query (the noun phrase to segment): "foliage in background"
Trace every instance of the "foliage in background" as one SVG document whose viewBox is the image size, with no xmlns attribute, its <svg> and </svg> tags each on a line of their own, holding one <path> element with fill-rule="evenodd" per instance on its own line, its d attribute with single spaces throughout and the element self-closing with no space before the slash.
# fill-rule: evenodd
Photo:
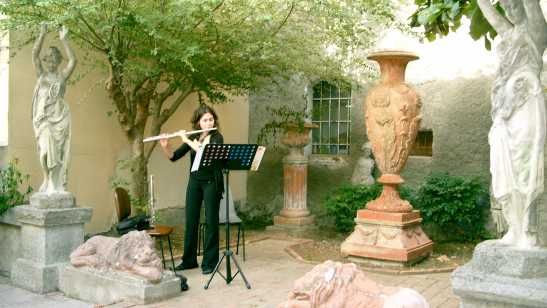
<svg viewBox="0 0 547 308">
<path fill-rule="evenodd" d="M 485 49 L 491 50 L 491 44 L 497 33 L 483 15 L 478 5 L 476 0 L 413 0 L 418 7 L 410 18 L 410 27 L 424 27 L 425 35 L 429 41 L 435 40 L 438 36 L 442 37 L 447 35 L 451 31 L 456 31 L 461 25 L 461 20 L 464 15 L 470 20 L 470 35 L 475 41 L 484 38 Z M 498 11 L 504 15 L 504 12 L 497 0 L 494 5 Z"/>
<path fill-rule="evenodd" d="M 0 170 L 0 216 L 11 207 L 23 204 L 27 201 L 27 198 L 32 191 L 32 187 L 28 184 L 30 176 L 28 175 L 24 175 L 18 170 L 17 165 L 18 162 L 17 159 L 10 161 L 6 168 Z M 27 188 L 24 188 L 24 183 L 26 183 Z"/>
<path fill-rule="evenodd" d="M 267 226 L 273 224 L 273 217 L 278 213 L 280 206 L 269 206 L 266 204 L 259 203 L 255 204 L 251 204 L 247 203 L 243 207 L 239 201 L 235 201 L 235 206 L 239 217 L 241 218 L 245 225 L 245 228 L 252 229 L 263 229 Z"/>
<path fill-rule="evenodd" d="M 481 239 L 488 236 L 485 229 L 486 216 L 488 212 L 488 202 L 481 202 L 481 200 L 488 200 L 488 190 L 486 185 L 477 177 L 469 178 L 453 176 L 444 173 L 442 174 L 434 174 L 428 177 L 418 190 L 416 207 L 420 210 L 422 215 L 424 224 L 431 223 L 436 225 L 445 232 L 455 234 L 457 238 L 465 241 Z"/>
<path fill-rule="evenodd" d="M 333 191 L 325 201 L 325 205 L 327 213 L 335 218 L 335 228 L 340 232 L 346 233 L 352 231 L 354 228 L 355 224 L 354 220 L 358 209 L 365 209 L 366 203 L 375 199 L 382 193 L 382 185 L 378 184 L 368 185 L 354 185 L 346 184 Z M 413 205 L 414 193 L 409 187 L 401 186 L 399 190 L 402 198 L 409 201 Z"/>
<path fill-rule="evenodd" d="M 489 237 L 485 229 L 485 221 L 488 214 L 488 191 L 485 184 L 478 178 L 469 178 L 453 176 L 446 174 L 432 174 L 426 178 L 425 182 L 415 191 L 408 187 L 402 185 L 399 190 L 402 199 L 408 200 L 414 208 L 419 209 L 423 218 L 423 225 L 433 225 L 443 232 L 455 235 L 451 237 L 465 242 Z M 325 201 L 326 213 L 334 218 L 337 231 L 346 233 L 352 231 L 355 225 L 354 220 L 356 216 L 357 210 L 365 208 L 366 203 L 376 198 L 380 195 L 382 188 L 381 184 L 367 185 L 352 185 L 346 184 L 335 190 Z"/>
<path fill-rule="evenodd" d="M 269 121 L 264 124 L 259 133 L 257 139 L 257 143 L 263 145 L 268 145 L 272 144 L 275 148 L 277 145 L 274 140 L 277 140 L 281 133 L 284 133 L 289 126 L 299 132 L 303 132 L 306 116 L 306 105 L 300 110 L 284 105 L 279 107 L 273 108 L 269 106 L 266 107 L 266 111 L 270 113 Z"/>
<path fill-rule="evenodd" d="M 111 100 L 114 113 L 132 149 L 130 182 L 132 194 L 142 199 L 146 194 L 147 164 L 156 143 L 142 143 L 145 134 L 158 135 L 162 127 L 191 93 L 203 94 L 212 102 L 227 101 L 227 94 L 242 94 L 261 86 L 261 82 L 270 82 L 272 77 L 288 77 L 297 73 L 329 79 L 346 78 L 346 69 L 360 67 L 366 60 L 361 53 L 372 45 L 379 29 L 389 27 L 393 22 L 392 5 L 390 0 L 194 0 L 141 0 L 137 1 L 119 0 L 11 0 L 0 2 L 0 13 L 8 17 L 0 20 L 0 31 L 13 31 L 11 49 L 15 50 L 34 41 L 41 23 L 48 23 L 51 30 L 63 24 L 69 28 L 72 41 L 80 46 L 78 57 L 104 69 L 105 88 Z"/>
</svg>

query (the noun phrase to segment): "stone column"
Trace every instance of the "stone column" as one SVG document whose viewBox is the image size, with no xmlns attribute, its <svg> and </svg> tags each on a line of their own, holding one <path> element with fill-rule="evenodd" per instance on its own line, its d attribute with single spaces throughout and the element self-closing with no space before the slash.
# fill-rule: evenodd
<svg viewBox="0 0 547 308">
<path fill-rule="evenodd" d="M 74 198 L 71 193 L 63 193 L 51 194 L 37 193 L 31 197 L 29 205 L 23 205 L 15 208 L 16 219 L 21 225 L 21 257 L 16 260 L 12 268 L 11 279 L 14 284 L 21 287 L 37 293 L 45 293 L 57 290 L 59 286 L 59 269 L 69 264 L 69 256 L 71 252 L 84 242 L 84 223 L 89 222 L 92 214 L 92 208 L 76 208 Z"/>
<path fill-rule="evenodd" d="M 286 157 L 283 162 L 284 174 L 284 206 L 279 215 L 274 217 L 274 223 L 277 225 L 296 225 L 296 226 L 312 224 L 314 220 L 307 207 L 307 167 L 308 161 L 306 157 Z"/>
<path fill-rule="evenodd" d="M 316 126 L 306 122 L 303 130 L 299 131 L 296 126 L 287 128 L 287 133 L 283 139 L 283 143 L 289 147 L 289 154 L 283 159 L 284 177 L 284 207 L 277 216 L 274 216 L 274 225 L 279 226 L 299 227 L 313 224 L 315 218 L 310 213 L 307 207 L 307 173 L 308 159 L 303 153 L 303 147 L 309 143 L 309 136 L 310 130 Z"/>
</svg>

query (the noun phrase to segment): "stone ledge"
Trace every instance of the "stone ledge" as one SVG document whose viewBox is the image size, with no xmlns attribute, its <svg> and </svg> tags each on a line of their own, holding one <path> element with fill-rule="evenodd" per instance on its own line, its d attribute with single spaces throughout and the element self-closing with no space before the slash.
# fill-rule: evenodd
<svg viewBox="0 0 547 308">
<path fill-rule="evenodd" d="M 58 274 L 59 268 L 64 266 L 68 263 L 61 263 L 46 265 L 34 262 L 30 260 L 20 258 L 15 261 L 11 271 L 11 279 L 15 285 L 31 291 L 42 294 L 57 290 L 58 286 Z"/>
<path fill-rule="evenodd" d="M 26 205 L 15 207 L 15 215 L 18 222 L 23 223 L 40 226 L 66 225 L 73 224 L 82 224 L 91 221 L 92 209 L 90 208 L 77 208 L 55 209 L 42 209 L 34 208 Z"/>
<path fill-rule="evenodd" d="M 289 227 L 300 227 L 304 226 L 311 225 L 313 224 L 315 219 L 313 215 L 306 216 L 302 217 L 287 217 L 279 215 L 275 215 L 273 221 L 274 219 L 274 225 L 276 226 Z"/>
<path fill-rule="evenodd" d="M 455 270 L 452 275 L 451 280 L 454 293 L 461 298 L 463 304 L 469 301 L 476 304 L 464 305 L 462 307 L 507 307 L 544 307 L 547 302 L 547 278 L 541 279 L 523 279 L 512 277 L 485 274 L 484 272 L 478 272 L 473 270 L 471 266 L 466 265 Z"/>
<path fill-rule="evenodd" d="M 544 307 L 547 302 L 547 249 L 543 248 L 525 249 L 519 249 L 515 247 L 501 244 L 496 240 L 490 240 L 479 244 L 475 249 L 472 260 L 467 264 L 457 269 L 452 275 L 452 284 L 455 295 L 461 296 L 463 307 Z"/>
<path fill-rule="evenodd" d="M 502 244 L 497 240 L 488 240 L 477 245 L 473 254 L 473 258 L 470 264 L 473 268 L 473 270 L 495 275 L 508 276 L 522 278 L 547 278 L 547 249 L 537 248 L 526 250 Z"/>
<path fill-rule="evenodd" d="M 37 192 L 30 196 L 30 207 L 38 208 L 42 209 L 65 208 L 70 208 L 75 207 L 76 203 L 75 197 L 72 193 L 66 192 L 57 192 L 49 194 L 41 192 Z"/>
<path fill-rule="evenodd" d="M 164 271 L 161 281 L 155 284 L 147 281 L 143 278 L 128 273 L 111 271 L 101 271 L 93 268 L 87 267 L 76 268 L 70 265 L 60 269 L 59 282 L 59 288 L 67 296 L 102 305 L 107 305 L 123 300 L 127 300 L 141 304 L 147 304 L 167 299 L 175 296 L 181 294 L 181 287 L 180 278 L 176 277 L 172 271 Z"/>
<path fill-rule="evenodd" d="M 12 208 L 10 208 L 0 216 L 0 223 L 2 223 L 12 225 L 20 226 L 21 224 L 17 221 L 15 211 L 16 206 Z"/>
</svg>

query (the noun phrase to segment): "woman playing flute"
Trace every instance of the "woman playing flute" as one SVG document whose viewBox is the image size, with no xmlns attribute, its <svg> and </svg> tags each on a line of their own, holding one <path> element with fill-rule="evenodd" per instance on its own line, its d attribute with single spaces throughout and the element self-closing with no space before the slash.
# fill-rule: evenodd
<svg viewBox="0 0 547 308">
<path fill-rule="evenodd" d="M 212 273 L 218 261 L 219 255 L 219 207 L 224 189 L 222 171 L 220 166 L 203 167 L 196 171 L 190 173 L 186 194 L 186 205 L 185 212 L 186 216 L 184 242 L 183 262 L 174 269 L 179 270 L 198 268 L 197 255 L 198 233 L 201 205 L 205 203 L 205 217 L 206 225 L 204 255 L 201 266 L 203 275 Z M 223 144 L 223 137 L 218 130 L 206 131 L 188 136 L 184 130 L 178 131 L 183 143 L 174 153 L 170 147 L 167 137 L 160 140 L 161 147 L 166 157 L 174 162 L 190 152 L 192 167 L 197 151 L 207 144 Z M 191 122 L 194 130 L 202 130 L 218 127 L 218 118 L 216 113 L 210 106 L 202 105 L 195 110 Z"/>
</svg>

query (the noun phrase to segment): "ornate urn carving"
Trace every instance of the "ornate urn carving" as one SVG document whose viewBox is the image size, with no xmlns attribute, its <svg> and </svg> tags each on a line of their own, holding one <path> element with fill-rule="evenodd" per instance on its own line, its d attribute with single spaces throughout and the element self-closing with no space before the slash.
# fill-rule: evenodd
<svg viewBox="0 0 547 308">
<path fill-rule="evenodd" d="M 379 62 L 381 70 L 381 82 L 370 90 L 365 102 L 366 112 L 365 118 L 368 137 L 371 142 L 375 160 L 382 174 L 378 180 L 384 187 L 381 196 L 367 204 L 368 209 L 377 211 L 394 212 L 412 212 L 412 206 L 406 201 L 400 199 L 397 186 L 404 182 L 399 173 L 405 164 L 411 149 L 414 143 L 421 119 L 420 112 L 421 103 L 415 91 L 404 82 L 404 73 L 408 62 L 418 59 L 416 55 L 408 52 L 392 51 L 375 52 L 368 56 L 369 59 Z"/>
<path fill-rule="evenodd" d="M 296 124 L 287 124 L 285 127 L 285 133 L 281 140 L 282 143 L 288 147 L 289 151 L 288 157 L 297 158 L 304 157 L 303 149 L 310 141 L 310 132 L 312 128 L 319 127 L 315 124 L 309 123 L 304 123 L 302 129 Z"/>
</svg>

